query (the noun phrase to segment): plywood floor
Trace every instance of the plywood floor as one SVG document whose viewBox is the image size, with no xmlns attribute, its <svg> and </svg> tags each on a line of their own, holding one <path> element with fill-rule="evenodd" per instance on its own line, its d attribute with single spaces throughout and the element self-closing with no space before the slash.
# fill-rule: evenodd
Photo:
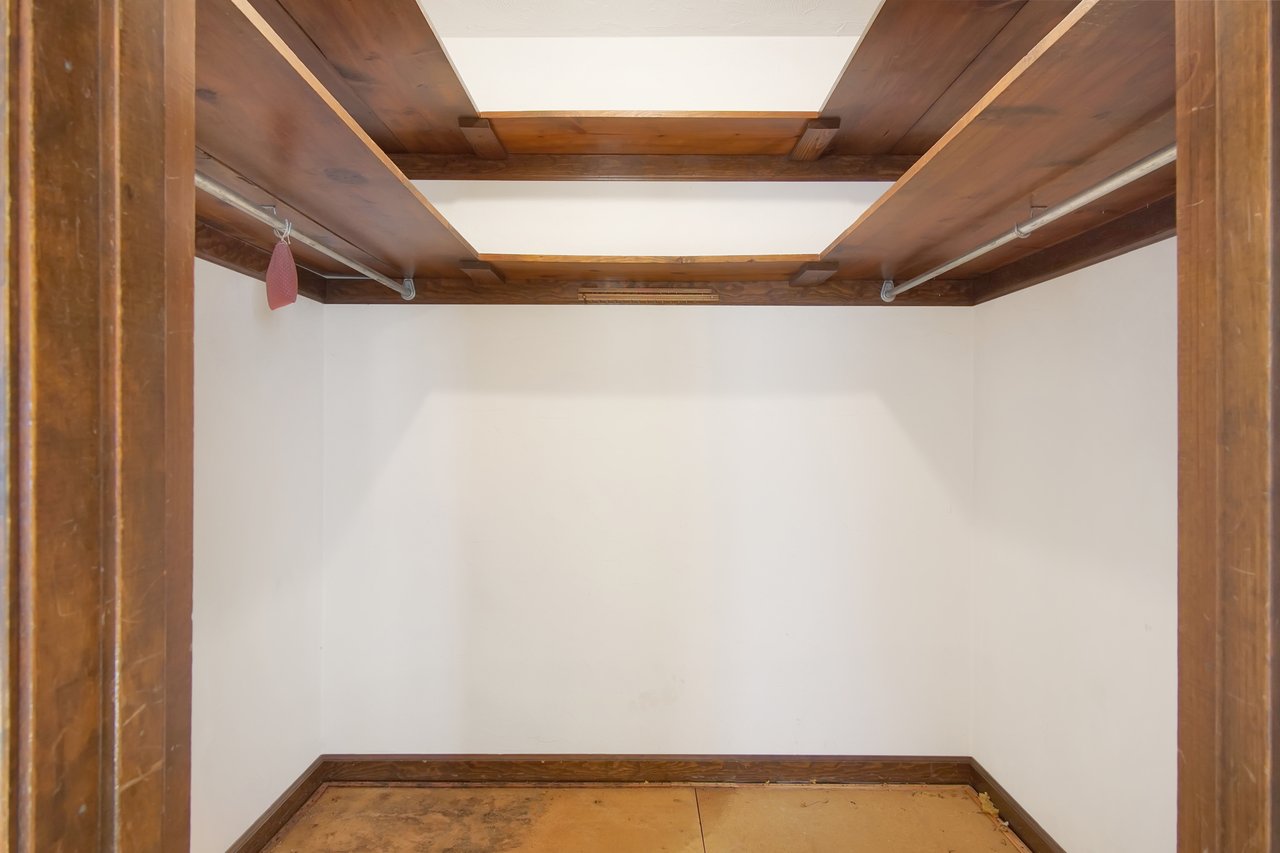
<svg viewBox="0 0 1280 853">
<path fill-rule="evenodd" d="M 271 853 L 489 853 L 496 850 L 523 853 L 837 853 L 844 850 L 871 853 L 1024 853 L 1028 850 L 995 818 L 983 812 L 975 792 L 967 786 L 814 786 L 456 787 L 433 787 L 331 784 L 320 790 L 266 849 Z"/>
</svg>

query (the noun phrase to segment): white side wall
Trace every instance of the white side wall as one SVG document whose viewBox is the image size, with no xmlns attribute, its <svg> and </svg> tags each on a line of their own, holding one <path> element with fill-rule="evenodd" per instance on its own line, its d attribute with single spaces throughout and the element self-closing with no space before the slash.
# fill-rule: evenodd
<svg viewBox="0 0 1280 853">
<path fill-rule="evenodd" d="M 1176 750 L 1176 244 L 1171 240 L 981 306 L 977 309 L 976 416 L 977 537 L 972 620 L 978 658 L 974 685 L 972 753 L 1065 848 L 1076 853 L 1164 853 L 1175 848 Z"/>
<path fill-rule="evenodd" d="M 753 753 L 966 753 L 970 653 L 963 604 L 969 583 L 972 480 L 972 312 L 963 309 L 328 306 L 325 313 L 325 746 L 335 752 Z"/>
<path fill-rule="evenodd" d="M 192 835 L 192 853 L 224 851 L 321 752 L 320 681 L 322 429 L 322 317 L 320 305 L 303 299 L 285 311 L 269 312 L 261 283 L 198 260 L 196 268 L 195 500 Z"/>
</svg>

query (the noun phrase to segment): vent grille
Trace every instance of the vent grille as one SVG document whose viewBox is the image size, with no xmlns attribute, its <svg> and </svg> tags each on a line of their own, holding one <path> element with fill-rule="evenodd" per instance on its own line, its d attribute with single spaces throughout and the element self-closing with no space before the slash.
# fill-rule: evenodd
<svg viewBox="0 0 1280 853">
<path fill-rule="evenodd" d="M 579 291 L 579 300 L 584 303 L 597 304 L 713 304 L 719 302 L 719 294 L 711 288 L 672 288 L 634 287 L 630 288 L 584 288 Z"/>
</svg>

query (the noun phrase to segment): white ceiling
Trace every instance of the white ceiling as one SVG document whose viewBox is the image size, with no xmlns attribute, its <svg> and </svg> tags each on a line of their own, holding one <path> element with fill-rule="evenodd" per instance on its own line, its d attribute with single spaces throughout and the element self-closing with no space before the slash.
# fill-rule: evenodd
<svg viewBox="0 0 1280 853">
<path fill-rule="evenodd" d="M 447 38 L 442 41 L 473 102 L 481 112 L 522 111 L 722 111 L 820 111 L 858 41 L 855 37 L 733 37 L 504 38 Z"/>
<path fill-rule="evenodd" d="M 878 0 L 418 0 L 441 38 L 464 37 L 644 36 L 657 37 L 684 36 L 861 36 L 880 4 Z"/>
<path fill-rule="evenodd" d="M 519 254 L 639 256 L 819 254 L 891 185 L 877 182 L 812 183 L 779 182 L 545 182 L 415 181 L 417 187 L 480 254 Z"/>
</svg>

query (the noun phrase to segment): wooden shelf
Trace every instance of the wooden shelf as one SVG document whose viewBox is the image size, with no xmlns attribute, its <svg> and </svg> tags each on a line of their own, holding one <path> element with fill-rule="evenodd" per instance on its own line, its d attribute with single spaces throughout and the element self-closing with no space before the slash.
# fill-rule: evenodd
<svg viewBox="0 0 1280 853">
<path fill-rule="evenodd" d="M 824 253 L 824 259 L 840 263 L 838 278 L 891 278 L 901 281 L 961 254 L 1033 216 L 1036 207 L 1051 206 L 1173 142 L 1174 60 L 1172 0 L 1084 0 L 923 156 Z M 956 278 L 973 278 L 1171 195 L 1174 171 L 1170 166 L 996 253 L 947 274 Z"/>
<path fill-rule="evenodd" d="M 332 235 L 382 262 L 397 276 L 459 277 L 458 261 L 475 258 L 475 251 L 444 219 L 246 0 L 202 0 L 198 5 L 196 75 L 197 99 L 197 145 L 220 163 L 292 209 L 303 212 Z M 217 226 L 219 208 L 230 219 L 226 206 L 202 202 L 203 216 Z"/>
</svg>

